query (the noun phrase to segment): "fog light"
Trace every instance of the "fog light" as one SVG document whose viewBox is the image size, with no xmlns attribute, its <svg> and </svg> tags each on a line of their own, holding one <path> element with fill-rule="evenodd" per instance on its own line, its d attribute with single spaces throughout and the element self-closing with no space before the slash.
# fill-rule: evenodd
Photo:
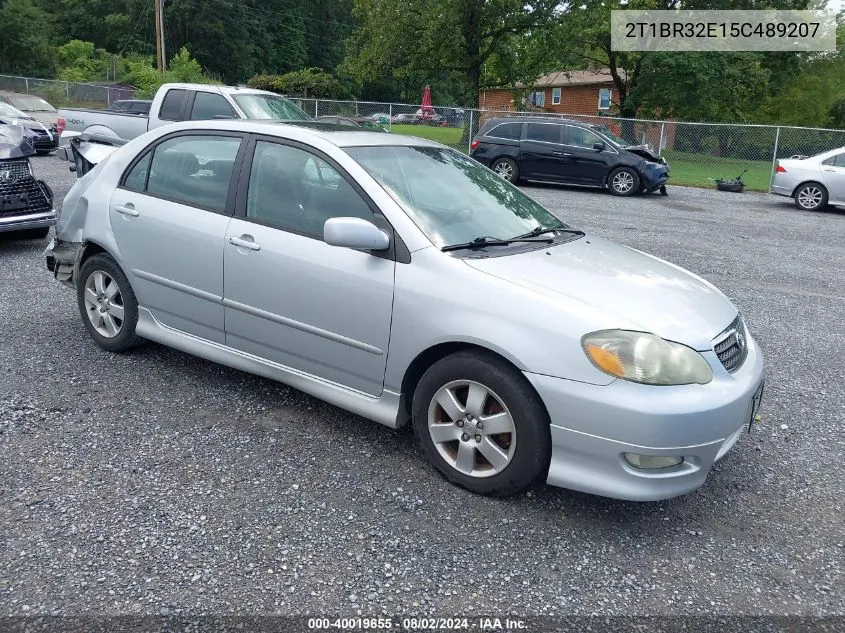
<svg viewBox="0 0 845 633">
<path fill-rule="evenodd" d="M 628 453 L 624 453 L 625 460 L 632 466 L 636 468 L 653 470 L 667 468 L 675 466 L 683 462 L 683 457 L 669 456 L 644 455 Z"/>
</svg>

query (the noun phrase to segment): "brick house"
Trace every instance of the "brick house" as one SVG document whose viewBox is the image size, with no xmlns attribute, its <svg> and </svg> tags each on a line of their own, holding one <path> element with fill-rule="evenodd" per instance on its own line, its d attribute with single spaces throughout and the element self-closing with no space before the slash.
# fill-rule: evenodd
<svg viewBox="0 0 845 633">
<path fill-rule="evenodd" d="M 591 115 L 610 115 L 615 108 L 615 85 L 609 72 L 586 70 L 565 70 L 552 73 L 539 77 L 530 88 L 521 84 L 510 87 L 493 88 L 481 90 L 479 96 L 479 108 L 486 110 L 534 110 L 543 112 Z"/>
</svg>

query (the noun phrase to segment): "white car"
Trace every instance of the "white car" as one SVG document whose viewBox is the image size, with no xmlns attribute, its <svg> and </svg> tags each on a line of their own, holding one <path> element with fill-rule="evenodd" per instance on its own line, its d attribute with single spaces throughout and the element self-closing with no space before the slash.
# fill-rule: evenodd
<svg viewBox="0 0 845 633">
<path fill-rule="evenodd" d="M 792 158 L 778 160 L 770 189 L 771 193 L 794 198 L 796 206 L 804 210 L 819 210 L 828 205 L 845 206 L 845 146 L 811 157 Z"/>
</svg>

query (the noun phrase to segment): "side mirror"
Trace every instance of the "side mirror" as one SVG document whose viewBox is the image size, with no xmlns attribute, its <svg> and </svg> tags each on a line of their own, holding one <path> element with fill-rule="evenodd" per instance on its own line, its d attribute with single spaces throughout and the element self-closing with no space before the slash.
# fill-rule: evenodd
<svg viewBox="0 0 845 633">
<path fill-rule="evenodd" d="M 605 142 L 601 141 L 599 142 L 594 143 L 593 148 L 594 150 L 599 151 L 599 152 L 604 150 L 605 148 Z"/>
<path fill-rule="evenodd" d="M 387 250 L 390 246 L 390 238 L 386 233 L 367 220 L 353 217 L 339 217 L 327 220 L 324 225 L 324 240 L 328 245 L 360 250 L 369 250 L 380 251 Z"/>
</svg>

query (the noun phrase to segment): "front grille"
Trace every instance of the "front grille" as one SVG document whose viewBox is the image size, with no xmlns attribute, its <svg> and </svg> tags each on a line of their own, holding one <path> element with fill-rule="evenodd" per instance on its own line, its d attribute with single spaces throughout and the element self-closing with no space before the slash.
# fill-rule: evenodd
<svg viewBox="0 0 845 633">
<path fill-rule="evenodd" d="M 0 182 L 0 218 L 5 218 L 36 213 L 46 213 L 52 210 L 51 203 L 39 184 L 30 174 L 26 161 L 9 161 L 0 163 L 0 176 L 5 176 Z M 14 182 L 9 182 L 3 172 L 10 171 L 14 176 Z M 11 209 L 13 205 L 20 208 Z"/>
<path fill-rule="evenodd" d="M 9 161 L 0 161 L 0 172 L 9 171 L 16 180 L 18 180 L 30 177 L 29 165 L 27 160 L 11 160 Z M 4 183 L 0 182 L 0 187 L 1 189 Z"/>
<path fill-rule="evenodd" d="M 746 358 L 748 349 L 747 344 L 745 327 L 741 315 L 738 315 L 734 321 L 718 336 L 714 340 L 714 350 L 720 361 L 727 371 L 732 372 L 736 371 L 742 365 Z"/>
</svg>

